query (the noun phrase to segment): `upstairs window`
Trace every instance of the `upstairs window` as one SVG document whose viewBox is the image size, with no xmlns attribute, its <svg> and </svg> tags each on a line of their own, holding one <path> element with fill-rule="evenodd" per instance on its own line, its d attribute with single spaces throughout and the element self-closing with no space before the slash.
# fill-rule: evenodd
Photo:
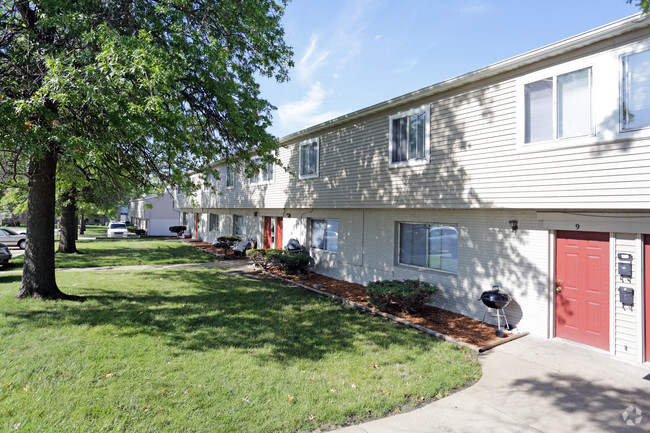
<svg viewBox="0 0 650 433">
<path fill-rule="evenodd" d="M 257 158 L 253 160 L 257 167 L 251 179 L 251 184 L 265 184 L 273 182 L 273 171 L 274 165 L 271 163 L 262 164 L 260 159 Z"/>
<path fill-rule="evenodd" d="M 226 189 L 230 189 L 234 188 L 235 184 L 235 173 L 233 168 L 229 166 L 227 166 L 226 171 Z"/>
<path fill-rule="evenodd" d="M 411 110 L 407 112 L 395 114 L 389 117 L 389 141 L 390 167 L 424 164 L 429 161 L 430 148 L 429 131 L 430 130 L 429 123 L 430 110 L 429 106 Z"/>
<path fill-rule="evenodd" d="M 640 52 L 622 57 L 622 99 L 621 116 L 622 130 L 627 130 L 640 128 L 650 126 L 650 50 Z"/>
<path fill-rule="evenodd" d="M 593 134 L 593 124 L 591 111 L 591 67 L 532 82 L 524 85 L 525 129 L 525 143 L 531 143 L 563 138 L 584 136 Z"/>
<path fill-rule="evenodd" d="M 313 139 L 311 140 L 307 140 L 301 143 L 299 149 L 299 178 L 301 179 L 318 177 L 319 173 L 319 139 Z"/>
<path fill-rule="evenodd" d="M 313 248 L 326 250 L 334 252 L 338 252 L 338 220 L 313 219 L 311 222 L 311 247 Z"/>
</svg>

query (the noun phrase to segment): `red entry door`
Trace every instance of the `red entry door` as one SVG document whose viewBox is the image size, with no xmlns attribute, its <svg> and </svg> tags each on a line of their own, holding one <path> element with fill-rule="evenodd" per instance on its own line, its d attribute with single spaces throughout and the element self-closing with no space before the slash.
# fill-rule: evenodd
<svg viewBox="0 0 650 433">
<path fill-rule="evenodd" d="M 609 305 L 610 299 L 609 266 L 609 237 L 608 233 L 558 231 L 556 241 L 556 287 L 561 288 L 556 294 L 555 311 L 556 336 L 609 351 Z"/>
<path fill-rule="evenodd" d="M 264 220 L 264 238 L 263 249 L 267 249 L 271 248 L 272 242 L 272 218 L 270 217 L 265 217 Z"/>
<path fill-rule="evenodd" d="M 283 218 L 281 217 L 277 217 L 276 219 L 275 248 L 281 249 L 283 246 Z"/>
<path fill-rule="evenodd" d="M 195 236 L 194 236 L 197 240 L 199 237 L 199 231 L 200 215 L 201 214 L 197 213 L 195 215 Z"/>
<path fill-rule="evenodd" d="M 264 222 L 264 249 L 275 248 L 282 249 L 283 217 L 265 217 Z"/>
<path fill-rule="evenodd" d="M 643 283 L 645 290 L 645 358 L 646 362 L 650 362 L 650 235 L 645 235 L 645 244 L 643 254 L 644 258 L 644 262 L 643 266 L 645 270 L 645 277 Z"/>
</svg>

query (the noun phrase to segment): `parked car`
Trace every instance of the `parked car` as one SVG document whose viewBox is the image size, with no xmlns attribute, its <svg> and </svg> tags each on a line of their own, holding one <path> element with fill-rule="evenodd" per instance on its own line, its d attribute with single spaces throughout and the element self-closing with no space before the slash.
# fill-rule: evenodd
<svg viewBox="0 0 650 433">
<path fill-rule="evenodd" d="M 8 246 L 16 246 L 21 249 L 25 249 L 26 241 L 26 234 L 20 234 L 16 232 L 12 229 L 6 228 L 0 228 L 0 242 Z"/>
<path fill-rule="evenodd" d="M 12 258 L 12 254 L 8 247 L 0 242 L 0 268 L 3 268 L 9 264 L 9 260 Z"/>
<path fill-rule="evenodd" d="M 127 237 L 128 231 L 126 224 L 121 222 L 110 222 L 107 229 L 107 237 L 111 238 L 114 237 Z"/>
</svg>

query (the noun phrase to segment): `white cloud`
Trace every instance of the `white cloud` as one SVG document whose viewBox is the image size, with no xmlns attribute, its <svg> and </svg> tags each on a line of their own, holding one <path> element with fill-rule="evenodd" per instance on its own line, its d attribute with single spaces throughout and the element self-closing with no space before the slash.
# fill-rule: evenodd
<svg viewBox="0 0 650 433">
<path fill-rule="evenodd" d="M 297 74 L 299 79 L 304 82 L 310 82 L 319 69 L 326 63 L 326 60 L 330 52 L 326 50 L 317 50 L 318 36 L 316 35 L 312 35 L 310 44 L 302 58 L 298 62 L 296 69 Z"/>
<path fill-rule="evenodd" d="M 409 71 L 410 70 L 416 67 L 418 63 L 418 59 L 414 59 L 410 61 L 403 64 L 398 68 L 394 69 L 390 71 L 390 74 L 398 74 Z"/>
<path fill-rule="evenodd" d="M 306 127 L 315 125 L 342 115 L 345 112 L 333 111 L 320 112 L 324 100 L 327 93 L 323 88 L 320 82 L 316 82 L 311 87 L 305 96 L 299 101 L 290 102 L 283 104 L 278 107 L 278 119 L 282 128 L 287 130 L 296 131 Z"/>
</svg>

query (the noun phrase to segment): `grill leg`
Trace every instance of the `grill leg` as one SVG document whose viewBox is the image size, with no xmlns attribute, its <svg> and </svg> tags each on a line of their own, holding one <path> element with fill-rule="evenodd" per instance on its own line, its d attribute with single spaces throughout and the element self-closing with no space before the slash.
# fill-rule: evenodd
<svg viewBox="0 0 650 433">
<path fill-rule="evenodd" d="M 481 324 L 481 328 L 483 327 L 485 318 L 488 312 L 488 308 L 486 306 L 486 308 Z"/>
</svg>

